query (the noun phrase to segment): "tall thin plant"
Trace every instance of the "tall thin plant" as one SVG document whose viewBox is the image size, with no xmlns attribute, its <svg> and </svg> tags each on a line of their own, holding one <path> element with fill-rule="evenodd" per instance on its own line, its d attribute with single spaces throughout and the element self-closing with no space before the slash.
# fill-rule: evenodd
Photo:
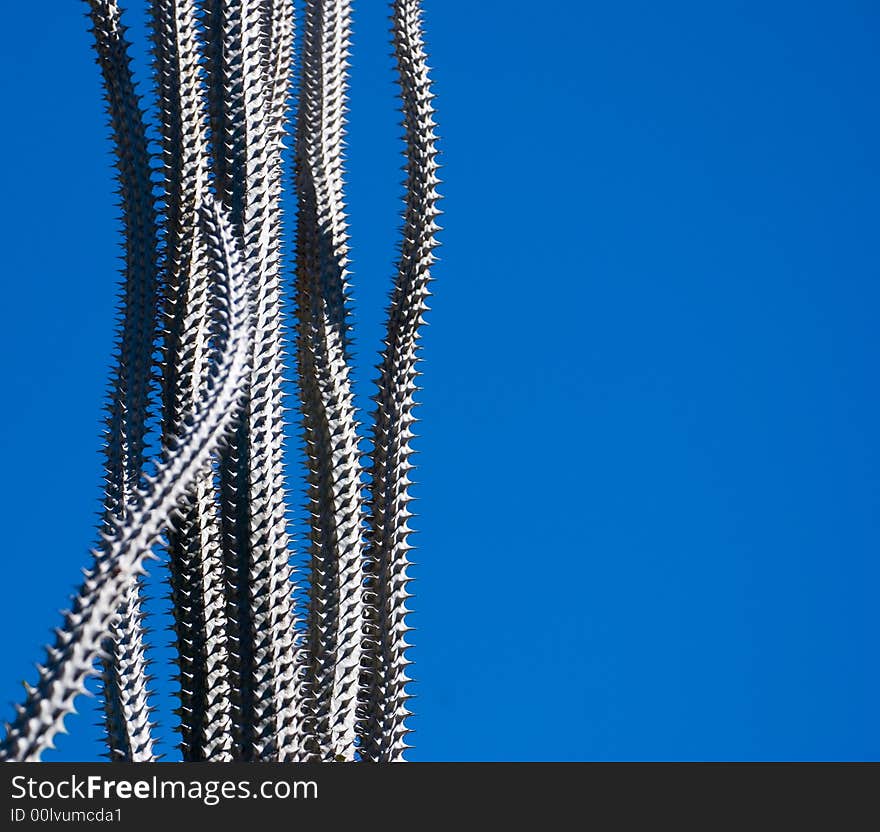
<svg viewBox="0 0 880 832">
<path fill-rule="evenodd" d="M 148 4 L 154 104 L 148 112 L 136 90 L 125 26 L 116 0 L 86 0 L 114 148 L 124 250 L 115 362 L 107 397 L 103 511 L 85 578 L 0 746 L 0 759 L 33 761 L 50 747 L 90 677 L 100 673 L 108 757 L 121 763 L 157 760 L 143 579 L 147 559 L 165 560 L 172 604 L 179 744 L 184 761 L 402 761 L 408 744 L 409 511 L 420 336 L 427 307 L 439 216 L 435 120 L 419 0 L 393 0 L 392 34 L 404 127 L 405 187 L 402 231 L 371 413 L 365 417 L 355 405 L 349 298 L 349 242 L 343 162 L 352 14 L 349 0 L 306 0 L 295 57 L 294 0 L 153 0 Z M 293 572 L 284 442 L 289 412 L 283 387 L 287 363 L 295 366 L 308 498 L 307 570 Z M 284 255 L 284 189 L 294 186 L 296 258 L 289 268 Z M 292 293 L 294 332 L 285 333 L 285 298 Z M 292 137 L 294 172 L 287 171 L 286 147 Z"/>
</svg>

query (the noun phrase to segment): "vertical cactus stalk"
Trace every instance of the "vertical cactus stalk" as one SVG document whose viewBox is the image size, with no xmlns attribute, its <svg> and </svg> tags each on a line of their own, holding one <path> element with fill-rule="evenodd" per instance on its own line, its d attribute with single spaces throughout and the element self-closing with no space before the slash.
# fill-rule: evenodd
<svg viewBox="0 0 880 832">
<path fill-rule="evenodd" d="M 281 199 L 282 156 L 287 101 L 291 83 L 293 18 L 292 0 L 274 0 L 271 6 L 268 50 L 257 35 L 267 2 L 248 5 L 245 29 L 249 36 L 243 50 L 247 72 L 246 90 L 254 89 L 253 112 L 247 113 L 249 128 L 246 170 L 248 192 L 245 205 L 245 252 L 257 264 L 258 276 L 254 289 L 255 334 L 248 417 L 250 451 L 248 475 L 250 550 L 248 586 L 253 632 L 253 759 L 257 761 L 299 759 L 302 752 L 302 717 L 299 708 L 302 669 L 293 607 L 284 464 L 284 411 L 282 389 L 284 379 L 281 265 L 282 204 Z M 257 61 L 268 53 L 268 74 L 257 75 Z"/>
<path fill-rule="evenodd" d="M 198 210 L 209 196 L 206 88 L 200 63 L 197 9 L 194 0 L 160 0 L 150 7 L 153 53 L 163 163 L 162 198 L 164 237 L 163 423 L 163 436 L 176 438 L 201 397 L 212 356 L 207 254 L 198 229 Z M 211 465 L 199 474 L 188 497 L 188 506 L 168 542 L 171 594 L 177 650 L 181 746 L 184 760 L 228 761 L 233 759 L 232 698 L 221 536 Z"/>
<path fill-rule="evenodd" d="M 369 560 L 367 584 L 367 623 L 365 627 L 365 689 L 362 754 L 365 759 L 384 762 L 403 761 L 406 748 L 408 705 L 408 623 L 408 554 L 411 549 L 409 495 L 415 400 L 420 330 L 424 323 L 438 228 L 437 157 L 433 97 L 422 32 L 422 13 L 419 0 L 395 0 L 392 5 L 392 31 L 402 104 L 406 162 L 405 205 L 400 256 L 388 314 L 373 417 L 371 486 L 369 504 Z"/>
<path fill-rule="evenodd" d="M 206 80 L 210 131 L 211 163 L 214 189 L 228 211 L 238 238 L 243 239 L 243 178 L 234 176 L 233 160 L 243 156 L 244 140 L 240 133 L 242 97 L 240 58 L 233 36 L 240 21 L 224 0 L 203 0 Z M 244 424 L 238 423 L 234 434 L 224 448 L 219 463 L 219 508 L 221 527 L 221 547 L 224 566 L 224 602 L 226 609 L 227 635 L 230 652 L 230 683 L 235 694 L 231 712 L 235 759 L 243 759 L 242 747 L 249 744 L 245 712 L 250 710 L 250 694 L 246 669 L 249 659 L 246 619 L 248 611 L 246 594 L 239 592 L 243 579 L 241 564 L 247 564 L 246 518 L 245 514 L 246 480 L 243 471 L 246 437 Z"/>
<path fill-rule="evenodd" d="M 116 0 L 88 0 L 96 53 L 102 76 L 115 153 L 125 245 L 120 327 L 117 338 L 116 367 L 111 385 L 108 407 L 103 534 L 105 538 L 114 521 L 123 519 L 123 513 L 139 483 L 144 460 L 151 391 L 153 338 L 155 333 L 157 298 L 156 261 L 156 219 L 151 196 L 150 163 L 144 120 L 132 77 L 127 39 Z M 107 655 L 102 664 L 105 722 L 111 761 L 148 761 L 154 759 L 145 653 L 142 598 L 136 577 L 127 588 L 105 646 Z"/>
<path fill-rule="evenodd" d="M 298 370 L 309 483 L 311 563 L 308 637 L 310 689 L 314 714 L 312 754 L 319 760 L 355 760 L 357 753 L 356 724 L 363 616 L 363 504 L 358 429 L 350 372 L 348 305 L 348 237 L 343 190 L 343 141 L 346 106 L 351 7 L 346 0 L 316 0 L 307 3 L 300 67 L 300 98 L 296 137 L 296 183 L 298 204 L 296 281 Z"/>
<path fill-rule="evenodd" d="M 229 601 L 237 620 L 237 682 L 240 693 L 239 750 L 242 759 L 259 761 L 298 758 L 302 732 L 298 702 L 301 676 L 293 600 L 285 499 L 284 443 L 282 294 L 280 279 L 281 180 L 284 122 L 290 79 L 293 13 L 291 2 L 256 0 L 232 0 L 210 3 L 208 20 L 210 92 L 216 186 L 226 201 L 243 243 L 245 259 L 253 266 L 250 299 L 255 329 L 254 352 L 245 415 L 221 469 L 224 536 L 231 591 Z"/>
</svg>

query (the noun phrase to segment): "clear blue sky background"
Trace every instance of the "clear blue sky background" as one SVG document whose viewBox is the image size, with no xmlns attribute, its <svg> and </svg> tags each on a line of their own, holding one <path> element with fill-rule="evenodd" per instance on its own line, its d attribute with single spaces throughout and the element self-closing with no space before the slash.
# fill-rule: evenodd
<svg viewBox="0 0 880 832">
<path fill-rule="evenodd" d="M 878 591 L 880 587 L 880 398 L 877 387 L 880 256 L 878 244 L 880 17 L 870 2 L 524 2 L 429 0 L 426 4 L 443 142 L 445 228 L 426 349 L 419 471 L 415 752 L 417 760 L 867 759 L 880 757 Z M 0 443 L 4 576 L 0 589 L 0 702 L 17 699 L 93 542 L 100 467 L 98 422 L 111 348 L 118 233 L 101 91 L 80 2 L 3 3 L 4 47 L 0 54 L 3 300 L 0 333 Z M 400 153 L 385 3 L 360 0 L 355 16 L 349 170 L 360 391 L 367 394 L 392 267 L 399 207 Z M 52 759 L 91 759 L 100 752 L 95 703 L 84 699 Z M 171 737 L 168 650 L 156 650 L 163 734 Z M 140 2 L 130 17 L 142 53 Z"/>
</svg>

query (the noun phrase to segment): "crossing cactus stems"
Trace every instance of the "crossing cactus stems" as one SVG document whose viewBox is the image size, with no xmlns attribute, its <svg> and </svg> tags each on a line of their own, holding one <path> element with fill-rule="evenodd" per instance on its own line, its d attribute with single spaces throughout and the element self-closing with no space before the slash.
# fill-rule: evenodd
<svg viewBox="0 0 880 832">
<path fill-rule="evenodd" d="M 420 334 L 427 308 L 439 213 L 435 120 L 419 0 L 392 0 L 391 22 L 404 131 L 405 193 L 398 266 L 391 291 L 372 412 L 365 424 L 355 405 L 350 316 L 350 258 L 343 164 L 352 11 L 350 0 L 304 0 L 298 45 L 294 39 L 294 0 L 152 0 L 148 2 L 153 96 L 148 108 L 135 87 L 123 14 L 116 0 L 85 0 L 104 91 L 117 171 L 124 252 L 115 363 L 107 400 L 103 509 L 97 545 L 76 596 L 0 744 L 0 760 L 37 761 L 53 741 L 92 675 L 101 674 L 108 758 L 119 763 L 158 760 L 149 669 L 149 634 L 142 581 L 149 558 L 167 562 L 173 620 L 179 744 L 184 761 L 403 761 L 408 744 L 409 511 Z M 307 571 L 300 577 L 291 566 L 284 385 L 287 362 L 295 364 L 308 500 Z M 290 265 L 284 255 L 284 188 L 294 185 L 296 258 Z M 288 293 L 294 302 L 290 356 L 283 324 Z M 287 172 L 286 146 L 293 144 L 294 173 Z M 366 437 L 372 444 L 366 459 L 359 445 Z"/>
</svg>

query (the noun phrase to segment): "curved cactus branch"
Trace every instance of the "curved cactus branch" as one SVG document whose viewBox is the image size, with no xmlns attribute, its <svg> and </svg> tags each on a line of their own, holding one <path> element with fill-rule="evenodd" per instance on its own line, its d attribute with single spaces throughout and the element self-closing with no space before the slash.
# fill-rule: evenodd
<svg viewBox="0 0 880 832">
<path fill-rule="evenodd" d="M 150 407 L 153 339 L 156 325 L 157 290 L 156 269 L 156 219 L 151 195 L 149 154 L 144 120 L 134 86 L 121 12 L 114 0 L 89 0 L 89 14 L 98 64 L 101 69 L 117 165 L 125 249 L 120 329 L 117 338 L 116 368 L 111 384 L 106 431 L 105 488 L 103 530 L 105 536 L 114 519 L 121 520 L 125 507 L 139 483 L 143 464 Z M 111 760 L 140 762 L 154 760 L 142 603 L 138 580 L 131 581 L 105 646 L 107 655 L 102 664 L 105 722 Z"/>
<path fill-rule="evenodd" d="M 55 734 L 62 729 L 65 716 L 74 712 L 74 699 L 85 690 L 85 680 L 94 673 L 93 664 L 114 622 L 131 581 L 143 572 L 143 566 L 160 534 L 179 511 L 179 505 L 199 471 L 203 470 L 242 408 L 241 392 L 249 367 L 253 329 L 247 314 L 245 276 L 230 224 L 217 206 L 204 213 L 204 232 L 210 254 L 212 268 L 219 277 L 218 286 L 225 294 L 225 302 L 216 315 L 221 332 L 216 333 L 223 343 L 205 402 L 189 420 L 182 438 L 166 447 L 156 475 L 148 478 L 127 506 L 123 519 L 112 518 L 112 533 L 107 536 L 107 556 L 97 556 L 74 600 L 73 609 L 65 614 L 63 626 L 56 630 L 56 643 L 47 649 L 47 665 L 39 667 L 39 680 L 36 686 L 26 686 L 28 694 L 0 746 L 0 760 L 37 761 L 45 748 L 52 747 Z"/>
<path fill-rule="evenodd" d="M 361 656 L 363 556 L 361 463 L 348 348 L 348 238 L 343 191 L 342 161 L 350 34 L 350 3 L 345 0 L 317 0 L 307 3 L 301 62 L 300 97 L 296 139 L 297 229 L 297 357 L 310 497 L 311 576 L 308 643 L 310 652 L 309 678 L 313 700 L 313 755 L 320 760 L 355 760 L 357 752 L 356 721 Z"/>
<path fill-rule="evenodd" d="M 410 501 L 409 493 L 415 401 L 420 329 L 424 322 L 438 226 L 437 158 L 433 98 L 424 44 L 419 0 L 395 0 L 392 5 L 393 39 L 404 115 L 406 171 L 405 209 L 400 258 L 389 310 L 374 412 L 371 487 L 369 506 L 369 563 L 367 584 L 366 669 L 362 757 L 376 761 L 402 761 L 407 744 L 408 684 L 407 633 L 408 568 Z"/>
</svg>

